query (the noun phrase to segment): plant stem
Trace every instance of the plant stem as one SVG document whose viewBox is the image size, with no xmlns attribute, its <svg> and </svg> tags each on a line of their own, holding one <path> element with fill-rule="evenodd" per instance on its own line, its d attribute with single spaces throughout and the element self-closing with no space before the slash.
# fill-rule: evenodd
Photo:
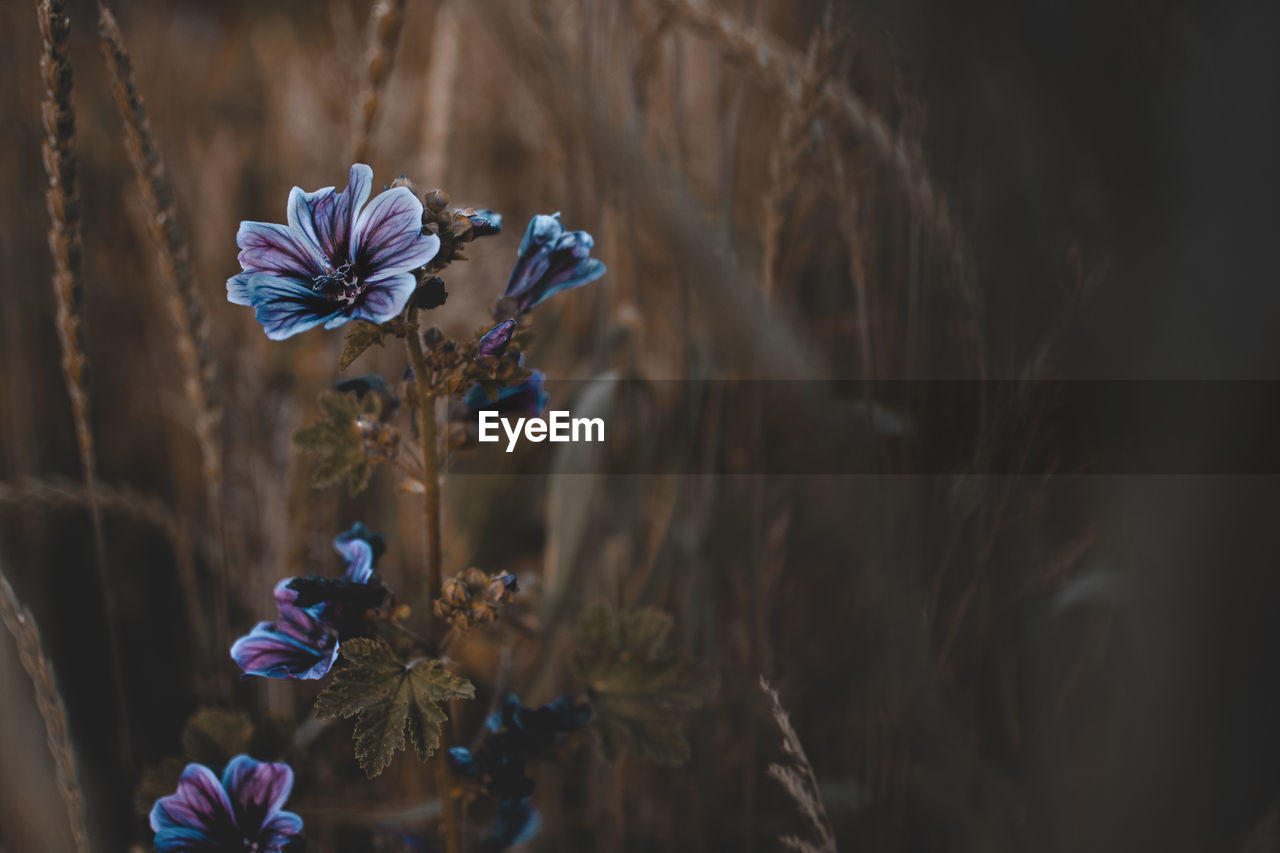
<svg viewBox="0 0 1280 853">
<path fill-rule="evenodd" d="M 430 635 L 434 640 L 439 629 L 446 624 L 442 621 L 436 622 L 431 619 L 431 604 L 441 595 L 442 567 L 441 479 L 439 470 L 438 429 L 430 375 L 418 330 L 414 321 L 416 310 L 410 307 L 408 318 L 410 327 L 406 339 L 409 358 L 414 371 L 419 406 L 418 421 L 422 460 L 424 495 L 424 517 L 427 541 L 427 616 Z M 443 757 L 450 745 L 449 726 L 444 726 L 437 750 L 436 777 L 444 822 L 444 844 L 446 853 L 461 853 L 461 827 L 451 771 Z"/>
</svg>

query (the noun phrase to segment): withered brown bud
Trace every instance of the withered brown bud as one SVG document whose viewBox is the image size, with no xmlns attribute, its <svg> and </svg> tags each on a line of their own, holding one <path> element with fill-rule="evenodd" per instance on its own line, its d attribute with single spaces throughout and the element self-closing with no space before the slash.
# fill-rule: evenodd
<svg viewBox="0 0 1280 853">
<path fill-rule="evenodd" d="M 437 214 L 447 209 L 450 203 L 450 199 L 447 193 L 440 189 L 436 189 L 427 193 L 424 197 L 424 204 L 426 208 L 432 212 Z"/>
<path fill-rule="evenodd" d="M 417 192 L 413 182 L 404 175 L 401 175 L 391 183 L 390 187 L 393 188 L 406 187 L 417 196 Z"/>
</svg>

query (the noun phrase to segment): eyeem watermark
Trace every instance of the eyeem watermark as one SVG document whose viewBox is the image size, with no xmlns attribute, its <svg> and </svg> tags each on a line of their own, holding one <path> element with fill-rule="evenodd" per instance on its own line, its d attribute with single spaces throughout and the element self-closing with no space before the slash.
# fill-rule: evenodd
<svg viewBox="0 0 1280 853">
<path fill-rule="evenodd" d="M 478 423 L 478 441 L 488 443 L 498 442 L 502 439 L 498 429 L 499 423 L 507 438 L 506 452 L 512 453 L 523 432 L 524 439 L 536 443 L 548 440 L 555 443 L 574 442 L 604 442 L 605 426 L 603 418 L 571 418 L 569 411 L 551 411 L 548 418 L 502 418 L 496 411 L 480 411 Z"/>
</svg>

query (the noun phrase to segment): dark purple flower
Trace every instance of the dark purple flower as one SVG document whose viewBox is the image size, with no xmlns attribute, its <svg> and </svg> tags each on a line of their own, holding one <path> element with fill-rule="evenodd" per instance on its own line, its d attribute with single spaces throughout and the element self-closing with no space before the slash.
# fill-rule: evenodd
<svg viewBox="0 0 1280 853">
<path fill-rule="evenodd" d="M 376 559 L 386 550 L 385 535 L 372 533 L 364 523 L 356 522 L 353 526 L 336 537 L 333 545 L 348 563 L 342 577 L 334 578 L 316 574 L 286 580 L 288 588 L 296 593 L 295 606 L 305 609 L 309 614 L 336 631 L 341 639 L 368 635 L 366 611 L 380 607 L 389 592 L 376 573 Z"/>
<path fill-rule="evenodd" d="M 425 265 L 439 252 L 440 238 L 422 233 L 422 204 L 407 186 L 384 191 L 365 207 L 371 191 L 372 169 L 363 163 L 351 166 L 348 187 L 339 193 L 332 186 L 308 193 L 295 186 L 290 194 L 287 213 L 288 225 L 243 221 L 237 235 L 243 272 L 227 280 L 228 298 L 232 303 L 256 307 L 256 316 L 271 339 L 283 339 L 321 324 L 331 330 L 354 318 L 380 323 L 399 315 L 418 284 L 412 271 Z"/>
<path fill-rule="evenodd" d="M 525 799 L 507 799 L 500 802 L 496 817 L 488 835 L 482 843 L 482 849 L 487 853 L 498 853 L 513 846 L 531 841 L 541 829 L 541 818 L 539 812 Z"/>
<path fill-rule="evenodd" d="M 463 212 L 470 222 L 472 227 L 471 234 L 472 238 L 494 235 L 500 233 L 502 229 L 502 215 L 490 209 L 469 209 Z"/>
<path fill-rule="evenodd" d="M 485 724 L 487 729 L 494 732 L 504 729 L 519 732 L 524 738 L 526 750 L 532 754 L 542 752 L 550 745 L 556 734 L 580 729 L 589 722 L 591 714 L 590 705 L 575 703 L 569 694 L 562 695 L 552 702 L 538 707 L 523 706 L 516 694 L 510 693 L 500 709 L 489 716 Z"/>
<path fill-rule="evenodd" d="M 559 221 L 559 213 L 550 216 L 538 215 L 531 220 L 519 248 L 517 261 L 512 271 L 504 296 L 513 301 L 520 312 L 526 311 L 550 296 L 560 291 L 581 286 L 601 277 L 606 271 L 604 263 L 589 256 L 595 241 L 586 231 L 566 232 Z"/>
<path fill-rule="evenodd" d="M 481 411 L 491 410 L 503 415 L 512 415 L 535 417 L 544 412 L 550 396 L 543 390 L 544 374 L 540 371 L 534 370 L 519 384 L 498 389 L 498 400 L 491 400 L 482 386 L 474 385 L 463 398 L 466 410 L 473 415 Z"/>
<path fill-rule="evenodd" d="M 150 812 L 150 824 L 155 834 L 154 845 L 158 853 L 223 853 L 257 851 L 261 853 L 276 853 L 301 832 L 303 824 L 299 815 L 281 810 L 292 789 L 294 773 L 287 764 L 258 762 L 246 755 L 237 755 L 225 768 L 221 780 L 205 765 L 187 764 L 175 794 L 158 799 Z"/>
<path fill-rule="evenodd" d="M 516 327 L 516 320 L 508 319 L 496 325 L 480 338 L 475 347 L 475 357 L 480 358 L 496 358 L 501 356 L 506 350 Z"/>
<path fill-rule="evenodd" d="M 233 645 L 229 654 L 245 674 L 274 678 L 311 680 L 321 678 L 330 670 L 338 655 L 339 643 L 338 632 L 331 624 L 296 604 L 299 593 L 288 586 L 294 578 L 287 578 L 276 585 L 274 593 L 278 614 L 275 622 L 260 622 L 247 635 L 239 638 Z"/>
</svg>

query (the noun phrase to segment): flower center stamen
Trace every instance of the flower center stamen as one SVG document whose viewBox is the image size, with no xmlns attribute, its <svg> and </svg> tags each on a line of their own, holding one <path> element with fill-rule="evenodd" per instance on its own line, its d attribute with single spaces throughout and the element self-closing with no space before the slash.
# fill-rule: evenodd
<svg viewBox="0 0 1280 853">
<path fill-rule="evenodd" d="M 352 263 L 348 260 L 336 269 L 326 265 L 326 271 L 313 277 L 311 289 L 315 292 L 341 303 L 350 304 L 354 302 L 362 290 L 353 269 Z"/>
</svg>

